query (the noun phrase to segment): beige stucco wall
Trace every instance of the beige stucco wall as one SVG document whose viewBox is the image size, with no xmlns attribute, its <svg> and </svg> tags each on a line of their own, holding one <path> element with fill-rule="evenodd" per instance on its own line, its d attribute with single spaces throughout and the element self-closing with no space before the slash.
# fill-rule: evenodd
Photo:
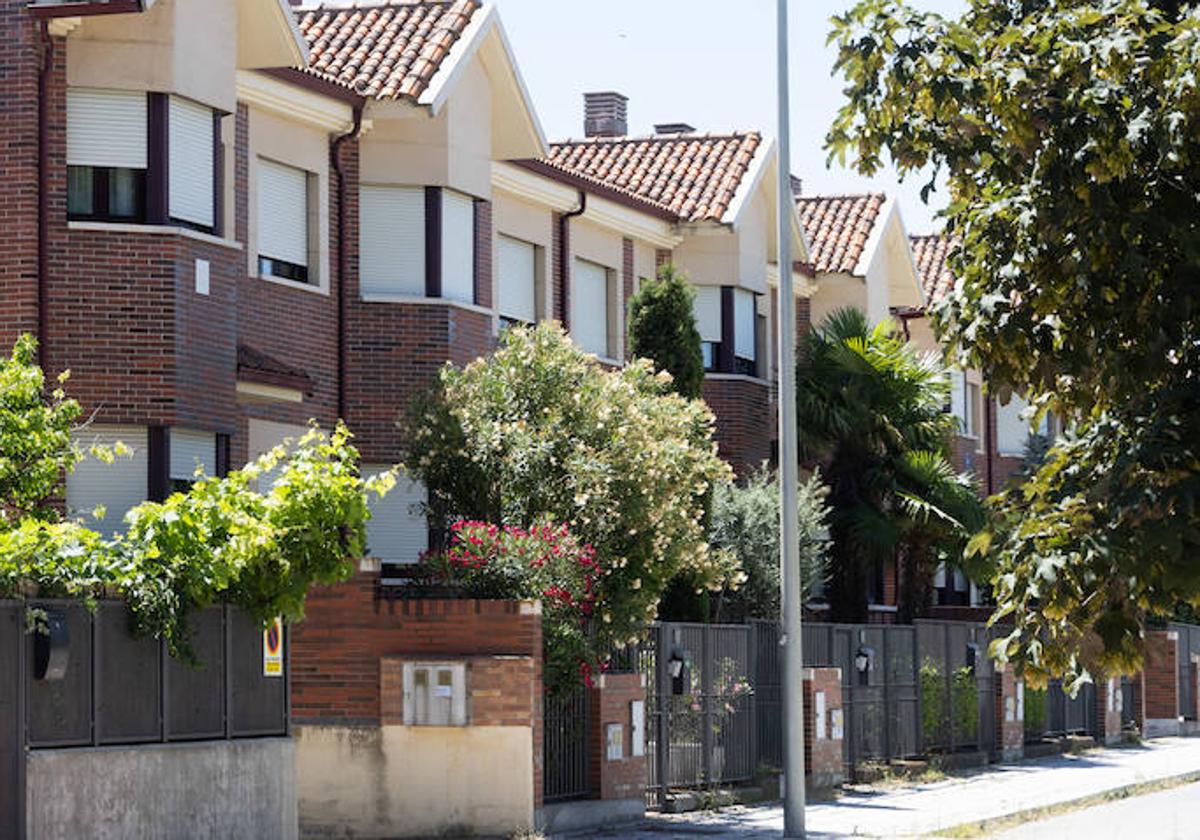
<svg viewBox="0 0 1200 840">
<path fill-rule="evenodd" d="M 673 258 L 676 266 L 686 271 L 691 281 L 697 285 L 738 286 L 763 295 L 767 290 L 766 274 L 767 266 L 765 218 L 764 224 L 749 224 L 741 231 L 732 231 L 724 227 L 708 226 L 689 230 L 682 243 L 675 248 Z M 747 219 L 756 214 L 748 207 Z"/>
<path fill-rule="evenodd" d="M 846 274 L 819 274 L 816 280 L 817 290 L 811 299 L 811 320 L 814 325 L 819 325 L 832 313 L 842 308 L 854 307 L 868 313 L 868 294 L 867 283 L 861 278 Z"/>
<path fill-rule="evenodd" d="M 315 175 L 313 186 L 316 191 L 316 202 L 310 204 L 310 211 L 316 215 L 309 224 L 311 252 L 315 233 L 317 257 L 317 285 L 308 285 L 282 280 L 263 280 L 328 293 L 330 272 L 329 241 L 329 135 L 324 131 L 303 123 L 288 120 L 252 107 L 249 111 L 249 150 L 250 158 L 248 194 L 248 241 L 246 250 L 250 277 L 258 277 L 258 159 L 262 157 L 304 170 Z M 314 267 L 310 262 L 310 275 Z"/>
<path fill-rule="evenodd" d="M 68 36 L 67 73 L 68 85 L 175 93 L 231 113 L 236 107 L 235 78 L 237 59 L 237 18 L 235 0 L 161 0 L 143 14 L 102 15 L 83 18 L 82 24 Z"/>
<path fill-rule="evenodd" d="M 745 208 L 736 233 L 739 267 L 738 284 L 757 293 L 765 293 L 767 288 L 768 240 L 768 227 L 770 223 L 771 215 L 766 203 L 765 193 L 760 189 L 754 198 Z"/>
<path fill-rule="evenodd" d="M 479 198 L 491 198 L 491 122 L 492 104 L 491 87 L 477 57 L 465 67 L 456 83 L 453 95 L 439 114 L 431 117 L 426 110 L 397 103 L 371 104 L 366 112 L 373 125 L 362 139 L 360 149 L 360 176 L 362 183 L 377 184 L 449 187 Z"/>
<path fill-rule="evenodd" d="M 439 836 L 450 833 L 508 836 L 533 825 L 534 809 L 532 737 L 529 727 L 367 727 L 301 726 L 296 729 L 296 754 L 301 835 L 320 834 L 323 828 L 337 832 L 338 836 Z"/>
</svg>

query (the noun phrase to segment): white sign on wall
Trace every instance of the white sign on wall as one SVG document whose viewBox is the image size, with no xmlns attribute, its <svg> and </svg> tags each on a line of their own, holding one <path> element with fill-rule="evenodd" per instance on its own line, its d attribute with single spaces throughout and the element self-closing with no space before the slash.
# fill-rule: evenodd
<svg viewBox="0 0 1200 840">
<path fill-rule="evenodd" d="M 645 702 L 641 700 L 633 700 L 631 704 L 631 756 L 640 757 L 645 754 Z"/>
<path fill-rule="evenodd" d="M 825 740 L 827 731 L 826 722 L 826 697 L 824 691 L 817 691 L 814 696 L 815 736 L 815 740 Z"/>
<path fill-rule="evenodd" d="M 832 740 L 844 740 L 844 722 L 842 709 L 835 709 L 830 712 L 831 736 Z"/>
<path fill-rule="evenodd" d="M 617 723 L 607 725 L 606 734 L 606 746 L 607 744 L 606 756 L 608 761 L 616 761 L 624 759 L 624 745 L 623 726 Z"/>
</svg>

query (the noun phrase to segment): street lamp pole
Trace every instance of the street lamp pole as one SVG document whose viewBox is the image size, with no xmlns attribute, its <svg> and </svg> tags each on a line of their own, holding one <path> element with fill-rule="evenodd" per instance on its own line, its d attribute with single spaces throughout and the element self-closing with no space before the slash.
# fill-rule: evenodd
<svg viewBox="0 0 1200 840">
<path fill-rule="evenodd" d="M 798 509 L 798 446 L 795 366 L 796 362 L 796 306 L 794 294 L 791 245 L 792 221 L 795 212 L 790 179 L 790 146 L 787 0 L 777 0 L 778 96 L 778 138 L 777 235 L 779 278 L 778 293 L 779 452 L 781 508 L 781 571 L 784 657 L 782 698 L 784 711 L 784 838 L 805 838 L 805 777 L 804 716 L 802 682 L 801 584 L 799 562 Z"/>
</svg>

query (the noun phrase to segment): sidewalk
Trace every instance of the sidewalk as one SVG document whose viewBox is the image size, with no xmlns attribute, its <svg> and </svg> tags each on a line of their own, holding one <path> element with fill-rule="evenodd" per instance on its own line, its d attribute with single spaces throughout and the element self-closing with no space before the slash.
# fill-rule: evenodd
<svg viewBox="0 0 1200 840">
<path fill-rule="evenodd" d="M 890 791 L 846 794 L 836 801 L 814 804 L 807 809 L 806 820 L 810 838 L 857 836 L 876 837 L 916 837 L 960 825 L 1001 818 L 1034 809 L 1059 805 L 1140 784 L 1192 775 L 1200 779 L 1200 738 L 1171 738 L 1152 741 L 1137 747 L 1097 750 L 1076 756 L 1063 756 L 992 767 L 971 775 Z M 718 837 L 733 840 L 762 840 L 780 837 L 783 818 L 780 806 L 731 809 L 717 813 L 653 817 L 640 829 L 622 829 L 588 836 L 627 838 L 631 840 L 663 840 L 674 837 Z"/>
</svg>

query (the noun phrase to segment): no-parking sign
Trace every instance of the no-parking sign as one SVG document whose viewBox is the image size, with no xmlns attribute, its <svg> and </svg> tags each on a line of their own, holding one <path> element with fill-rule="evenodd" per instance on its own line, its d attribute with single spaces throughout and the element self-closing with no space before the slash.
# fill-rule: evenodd
<svg viewBox="0 0 1200 840">
<path fill-rule="evenodd" d="M 281 677 L 283 673 L 283 648 L 284 644 L 282 618 L 276 617 L 263 633 L 263 674 L 267 677 Z"/>
</svg>

